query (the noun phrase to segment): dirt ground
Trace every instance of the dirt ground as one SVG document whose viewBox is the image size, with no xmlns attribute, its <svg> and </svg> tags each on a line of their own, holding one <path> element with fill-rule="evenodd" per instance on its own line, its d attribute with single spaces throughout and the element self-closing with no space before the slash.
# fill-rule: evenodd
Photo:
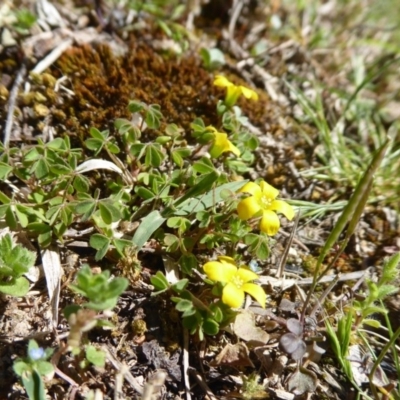
<svg viewBox="0 0 400 400">
<path fill-rule="evenodd" d="M 126 106 L 133 99 L 149 104 L 159 104 L 164 116 L 163 125 L 174 123 L 183 128 L 186 144 L 195 146 L 195 139 L 189 134 L 194 118 L 202 118 L 206 126 L 217 126 L 220 118 L 215 109 L 223 91 L 212 84 L 216 74 L 223 74 L 236 84 L 254 88 L 260 98 L 256 103 L 241 99 L 238 104 L 248 121 L 246 126 L 260 141 L 250 171 L 243 174 L 244 179 L 263 179 L 280 190 L 280 197 L 324 206 L 348 200 L 368 158 L 353 166 L 354 176 L 335 175 L 335 165 L 328 160 L 321 136 L 321 127 L 308 115 L 293 87 L 310 99 L 319 97 L 327 126 L 334 127 L 344 109 L 343 93 L 353 93 L 349 58 L 356 62 L 351 41 L 368 37 L 368 28 L 362 25 L 349 28 L 349 10 L 327 1 L 316 12 L 316 20 L 307 22 L 307 8 L 298 11 L 283 1 L 183 1 L 182 14 L 169 24 L 165 24 L 180 2 L 160 5 L 157 12 L 137 12 L 125 5 L 98 1 L 69 2 L 19 2 L 18 9 L 25 7 L 38 16 L 37 22 L 22 34 L 2 16 L 2 42 L 0 46 L 0 128 L 4 142 L 8 131 L 10 147 L 18 149 L 68 135 L 72 148 L 84 148 L 91 127 L 113 132 L 113 121 L 118 118 L 132 118 Z M 400 238 L 397 176 L 393 176 L 393 184 L 387 190 L 384 182 L 373 190 L 374 201 L 367 204 L 354 235 L 329 273 L 342 276 L 330 294 L 325 316 L 321 314 L 310 334 L 322 338 L 318 345 L 324 350 L 313 349 L 302 371 L 309 381 L 292 383 L 298 365 L 278 344 L 284 331 L 282 320 L 298 315 L 310 285 L 314 265 L 323 244 L 337 222 L 341 207 L 300 218 L 286 263 L 284 285 L 273 280 L 288 243 L 293 224 L 286 222 L 275 238 L 269 259 L 257 262 L 268 298 L 266 310 L 252 305 L 250 309 L 260 336 L 245 340 L 230 327 L 202 340 L 182 327 L 180 315 L 168 295 L 152 296 L 150 277 L 163 270 L 169 256 L 155 239 L 147 243 L 130 265 L 119 263 L 110 255 L 99 261 L 95 260 L 95 250 L 89 246 L 91 223 L 77 223 L 66 233 L 64 242 L 54 240 L 51 245 L 61 264 L 59 300 L 49 299 L 48 274 L 37 261 L 37 277 L 32 281 L 29 293 L 23 297 L 2 296 L 0 303 L 0 399 L 23 399 L 28 397 L 11 366 L 17 357 L 25 357 L 28 339 L 35 339 L 41 346 L 56 348 L 55 374 L 46 381 L 47 398 L 56 399 L 181 399 L 357 399 L 357 391 L 346 378 L 326 338 L 324 318 L 341 306 L 342 295 L 358 293 L 351 288 L 367 276 L 379 276 L 383 259 L 400 251 Z M 130 286 L 121 296 L 110 320 L 115 329 L 96 328 L 82 334 L 84 339 L 106 352 L 107 363 L 104 368 L 92 366 L 81 368 L 82 355 L 77 357 L 61 351 L 72 329 L 61 311 L 70 304 L 79 304 L 84 301 L 67 286 L 74 281 L 78 269 L 83 263 L 129 278 Z M 385 104 L 385 119 L 379 120 L 381 130 L 389 130 L 398 116 L 399 87 L 394 78 L 398 72 L 397 54 L 389 51 L 380 53 L 372 45 L 366 63 L 374 76 L 373 89 L 365 89 L 362 100 Z M 200 48 L 219 48 L 225 57 L 225 63 L 213 71 L 206 68 L 200 55 Z M 29 191 L 36 183 L 17 178 L 0 182 L 0 192 L 17 199 L 16 190 Z M 306 31 L 312 23 L 332 32 L 333 43 L 315 45 Z M 394 295 L 386 302 L 393 331 L 399 326 L 400 300 Z M 22 229 L 15 229 L 17 239 L 39 254 L 43 250 L 34 237 Z M 89 179 L 103 194 L 113 174 L 91 172 Z M 348 117 L 343 121 L 346 138 L 356 143 L 359 120 Z M 397 379 L 393 358 L 388 356 L 381 365 L 391 383 Z M 194 251 L 201 264 L 216 254 L 204 247 Z M 365 154 L 372 154 L 376 146 L 371 137 L 362 144 Z M 117 227 L 123 235 L 132 235 L 130 225 Z M 151 142 L 155 138 L 144 131 L 141 142 Z M 361 378 L 360 386 L 370 394 L 368 381 Z M 2 219 L 2 230 L 8 232 L 7 221 Z M 132 265 L 139 265 L 140 272 L 136 273 Z M 392 152 L 398 148 L 398 134 Z M 325 262 L 336 256 L 333 250 Z M 359 361 L 354 369 L 365 368 Z M 244 318 L 243 325 L 253 324 Z M 294 21 L 303 21 L 299 28 Z"/>
</svg>

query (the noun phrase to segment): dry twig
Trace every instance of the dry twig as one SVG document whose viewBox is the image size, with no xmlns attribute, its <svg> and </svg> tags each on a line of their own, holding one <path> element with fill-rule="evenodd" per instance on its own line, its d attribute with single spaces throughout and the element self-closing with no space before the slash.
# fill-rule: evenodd
<svg viewBox="0 0 400 400">
<path fill-rule="evenodd" d="M 20 68 L 16 77 L 9 97 L 8 105 L 7 118 L 3 138 L 3 143 L 5 148 L 8 148 L 10 140 L 11 132 L 13 121 L 13 117 L 15 108 L 16 100 L 18 93 L 19 88 L 22 83 L 27 71 L 26 65 L 23 63 Z"/>
<path fill-rule="evenodd" d="M 121 371 L 121 369 L 124 373 L 124 378 L 129 382 L 131 386 L 137 393 L 141 394 L 143 393 L 143 389 L 134 376 L 128 370 L 124 368 L 124 364 L 118 361 L 115 356 L 111 353 L 107 346 L 102 346 L 102 349 L 106 354 L 108 361 L 110 361 L 113 366 L 117 371 Z"/>
<path fill-rule="evenodd" d="M 183 349 L 183 371 L 185 387 L 186 394 L 186 398 L 187 400 L 191 400 L 190 388 L 189 371 L 189 334 L 188 329 L 184 329 L 183 332 L 183 339 L 184 344 Z"/>
</svg>

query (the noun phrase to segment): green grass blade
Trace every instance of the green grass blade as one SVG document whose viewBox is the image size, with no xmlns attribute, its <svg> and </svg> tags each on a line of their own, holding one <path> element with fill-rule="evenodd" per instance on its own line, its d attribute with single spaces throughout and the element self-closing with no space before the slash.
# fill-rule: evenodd
<svg viewBox="0 0 400 400">
<path fill-rule="evenodd" d="M 142 220 L 140 225 L 136 231 L 132 239 L 133 244 L 137 247 L 138 250 L 142 248 L 142 247 L 155 231 L 162 225 L 166 218 L 162 216 L 158 210 L 154 210 L 149 214 Z"/>
<path fill-rule="evenodd" d="M 328 237 L 319 255 L 313 278 L 313 282 L 307 296 L 302 313 L 302 319 L 304 319 L 306 309 L 316 285 L 318 281 L 328 270 L 330 266 L 329 266 L 320 274 L 321 267 L 326 256 L 338 240 L 346 225 L 350 222 L 351 231 L 349 235 L 345 235 L 347 240 L 354 231 L 362 211 L 368 199 L 368 196 L 371 189 L 374 174 L 381 163 L 392 140 L 392 136 L 388 138 L 376 153 L 371 162 L 368 168 L 363 175 L 355 189 L 354 192 L 339 218 L 334 228 Z M 332 265 L 336 259 L 340 255 L 344 248 L 343 245 L 335 258 L 335 260 L 329 265 Z"/>
</svg>

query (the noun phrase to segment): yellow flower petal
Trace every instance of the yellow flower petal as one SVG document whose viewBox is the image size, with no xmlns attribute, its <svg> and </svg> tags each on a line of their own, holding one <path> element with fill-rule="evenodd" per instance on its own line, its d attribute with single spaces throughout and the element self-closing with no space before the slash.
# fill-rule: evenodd
<svg viewBox="0 0 400 400">
<path fill-rule="evenodd" d="M 261 210 L 259 203 L 255 198 L 255 196 L 251 196 L 247 198 L 240 201 L 237 207 L 237 209 L 238 215 L 241 220 L 247 220 L 251 218 Z"/>
<path fill-rule="evenodd" d="M 217 75 L 214 80 L 213 84 L 216 86 L 223 87 L 228 87 L 233 85 L 226 77 L 221 75 Z"/>
<path fill-rule="evenodd" d="M 222 302 L 227 305 L 233 308 L 237 308 L 241 306 L 243 304 L 244 298 L 244 290 L 240 289 L 235 285 L 231 283 L 229 283 L 223 288 L 222 297 Z"/>
<path fill-rule="evenodd" d="M 215 131 L 215 137 L 214 141 L 215 145 L 222 148 L 226 146 L 228 141 L 226 133 L 222 133 L 217 131 Z"/>
<path fill-rule="evenodd" d="M 210 155 L 214 158 L 216 158 L 220 156 L 225 150 L 227 146 L 227 134 L 221 133 L 215 130 L 214 141 L 212 146 L 210 150 Z"/>
<path fill-rule="evenodd" d="M 232 257 L 226 256 L 218 256 L 218 261 L 222 262 L 223 263 L 228 263 L 234 265 L 236 268 L 236 264 L 235 261 Z"/>
<path fill-rule="evenodd" d="M 260 198 L 262 193 L 260 186 L 254 183 L 254 182 L 250 182 L 246 184 L 239 190 L 239 192 L 244 193 L 249 193 L 254 196 L 258 196 L 256 197 Z"/>
<path fill-rule="evenodd" d="M 295 214 L 294 210 L 292 206 L 286 202 L 282 200 L 275 200 L 271 203 L 270 208 L 271 210 L 281 212 L 288 220 L 292 220 Z"/>
<path fill-rule="evenodd" d="M 209 152 L 212 158 L 218 158 L 223 152 L 222 148 L 214 145 L 210 148 L 210 150 Z"/>
<path fill-rule="evenodd" d="M 266 295 L 265 292 L 262 287 L 256 284 L 251 283 L 247 283 L 243 285 L 242 289 L 247 293 L 251 295 L 261 306 L 261 307 L 265 308 L 266 299 Z"/>
<path fill-rule="evenodd" d="M 280 227 L 280 222 L 278 217 L 276 213 L 270 210 L 265 210 L 264 209 L 262 218 L 260 222 L 260 230 L 270 236 L 275 236 L 278 231 Z"/>
<path fill-rule="evenodd" d="M 237 272 L 237 267 L 233 264 L 215 261 L 207 262 L 203 267 L 204 271 L 208 277 L 210 279 L 214 281 L 223 282 L 229 282 L 232 278 Z"/>
<path fill-rule="evenodd" d="M 238 156 L 240 156 L 240 150 L 235 146 L 228 140 L 227 134 L 215 131 L 215 137 L 214 142 L 210 150 L 210 154 L 213 158 L 217 158 L 218 157 L 224 152 L 231 152 Z"/>
<path fill-rule="evenodd" d="M 237 272 L 238 277 L 245 283 L 252 281 L 258 278 L 258 275 L 252 271 L 246 268 L 240 267 Z"/>
<path fill-rule="evenodd" d="M 231 152 L 237 156 L 240 156 L 240 151 L 233 143 L 228 140 L 227 141 L 227 146 L 224 152 L 228 151 Z"/>
<path fill-rule="evenodd" d="M 261 181 L 260 183 L 260 187 L 262 192 L 264 196 L 271 200 L 276 198 L 278 196 L 279 192 L 278 190 L 264 181 Z"/>
<path fill-rule="evenodd" d="M 227 87 L 226 99 L 224 100 L 227 102 L 232 106 L 236 103 L 241 94 L 241 89 L 237 86 L 233 84 L 231 84 L 231 85 Z"/>
<path fill-rule="evenodd" d="M 244 96 L 249 99 L 252 99 L 256 101 L 258 100 L 258 94 L 253 90 L 243 86 L 240 86 L 241 91 Z"/>
</svg>

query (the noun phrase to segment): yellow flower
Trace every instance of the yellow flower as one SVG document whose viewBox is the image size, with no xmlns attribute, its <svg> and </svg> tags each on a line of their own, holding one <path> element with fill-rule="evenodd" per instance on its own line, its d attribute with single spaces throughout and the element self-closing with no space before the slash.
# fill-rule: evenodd
<svg viewBox="0 0 400 400">
<path fill-rule="evenodd" d="M 225 104 L 229 107 L 233 107 L 236 103 L 240 95 L 243 94 L 247 99 L 258 100 L 258 94 L 253 90 L 241 85 L 238 86 L 229 81 L 227 78 L 221 75 L 217 75 L 215 78 L 214 83 L 215 86 L 226 87 L 227 91 L 225 99 Z"/>
<path fill-rule="evenodd" d="M 212 131 L 213 131 L 214 135 L 214 140 L 210 150 L 210 155 L 214 158 L 219 157 L 222 153 L 227 152 L 233 152 L 236 156 L 240 156 L 240 150 L 234 145 L 230 142 L 226 133 L 222 133 L 217 131 L 213 126 L 206 127 Z"/>
<path fill-rule="evenodd" d="M 257 274 L 252 271 L 245 266 L 237 267 L 233 259 L 229 257 L 220 256 L 217 261 L 212 261 L 205 264 L 203 268 L 209 279 L 214 281 L 223 283 L 224 285 L 222 293 L 222 302 L 233 308 L 238 308 L 243 304 L 245 293 L 249 294 L 265 309 L 266 295 L 263 289 L 258 285 L 250 282 L 258 278 Z"/>
<path fill-rule="evenodd" d="M 261 215 L 260 230 L 270 236 L 274 236 L 278 231 L 280 227 L 280 222 L 276 212 L 279 212 L 285 215 L 288 220 L 292 220 L 294 216 L 294 211 L 291 205 L 282 200 L 275 200 L 279 193 L 277 189 L 262 180 L 259 185 L 252 182 L 245 184 L 239 192 L 246 192 L 252 195 L 240 201 L 237 208 L 239 218 L 243 220 L 247 220 L 255 216 Z"/>
</svg>

